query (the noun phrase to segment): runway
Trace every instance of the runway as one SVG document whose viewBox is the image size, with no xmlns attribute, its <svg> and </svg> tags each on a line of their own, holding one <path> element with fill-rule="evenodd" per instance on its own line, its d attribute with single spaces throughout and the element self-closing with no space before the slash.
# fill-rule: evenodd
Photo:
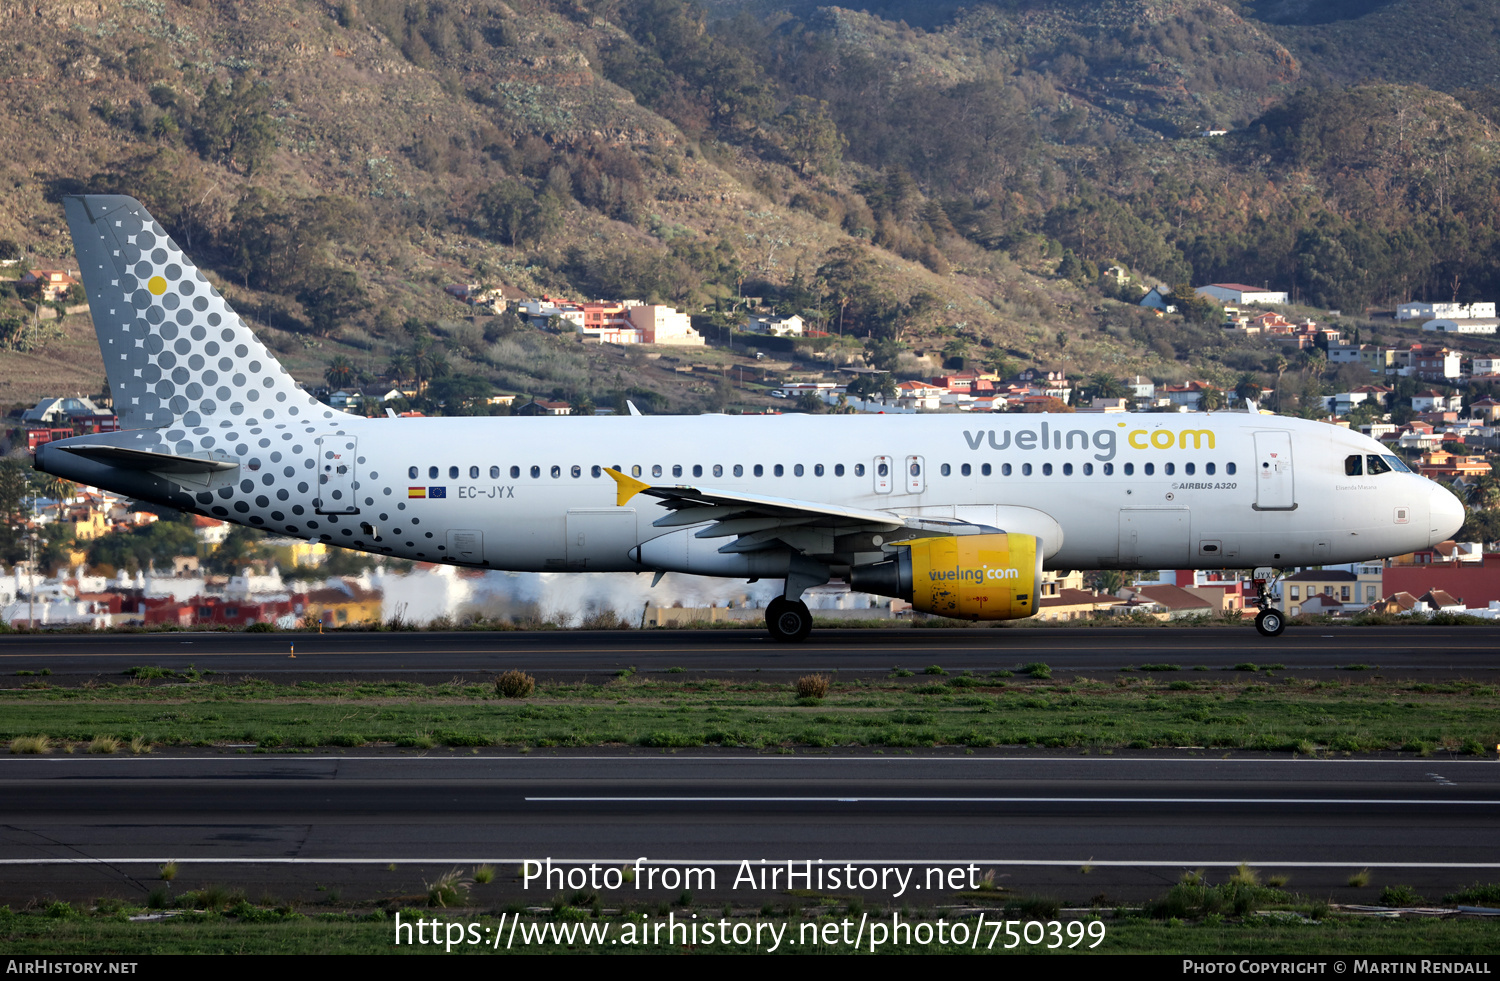
<svg viewBox="0 0 1500 981">
<path fill-rule="evenodd" d="M 740 673 L 785 674 L 827 671 L 853 677 L 886 677 L 895 666 L 917 671 L 935 663 L 950 671 L 992 672 L 1043 661 L 1055 670 L 1098 676 L 1156 664 L 1229 671 L 1242 664 L 1282 665 L 1286 671 L 1312 676 L 1348 676 L 1351 671 L 1435 680 L 1449 678 L 1500 679 L 1500 627 L 1291 627 L 1279 638 L 1265 639 L 1248 626 L 1219 628 L 1121 628 L 1011 627 L 992 629 L 819 629 L 803 644 L 777 645 L 760 630 L 354 632 L 306 633 L 185 632 L 128 634 L 96 633 L 0 636 L 0 677 L 47 670 L 51 684 L 77 684 L 90 679 L 109 680 L 134 665 L 186 668 L 288 681 L 370 677 L 424 681 L 487 677 L 510 668 L 526 670 L 542 680 L 578 680 L 633 667 L 644 674 L 680 668 L 690 677 Z"/>
<path fill-rule="evenodd" d="M 1071 902 L 1125 902 L 1158 896 L 1186 870 L 1205 869 L 1212 883 L 1243 861 L 1305 894 L 1372 903 L 1383 885 L 1406 884 L 1433 898 L 1471 883 L 1500 881 L 1500 855 L 1492 841 L 1500 810 L 1500 766 L 1475 759 L 1320 759 L 1174 754 L 1108 756 L 929 753 L 921 755 L 757 755 L 752 753 L 494 752 L 476 755 L 443 751 L 399 756 L 347 753 L 307 756 L 211 754 L 122 758 L 0 757 L 0 904 L 113 895 L 138 899 L 159 886 L 158 865 L 178 861 L 177 891 L 209 882 L 311 903 L 329 889 L 348 899 L 410 894 L 448 870 L 492 863 L 499 875 L 475 897 L 545 904 L 559 889 L 524 888 L 516 869 L 526 859 L 615 869 L 638 861 L 718 869 L 719 881 L 699 898 L 754 905 L 788 898 L 786 889 L 733 889 L 729 881 L 742 862 L 914 867 L 970 868 L 1021 894 L 1046 893 Z M 951 902 L 958 889 L 914 890 L 902 902 Z M 1369 885 L 1352 887 L 1349 878 L 1367 868 Z M 660 889 L 634 899 L 672 898 Z"/>
</svg>

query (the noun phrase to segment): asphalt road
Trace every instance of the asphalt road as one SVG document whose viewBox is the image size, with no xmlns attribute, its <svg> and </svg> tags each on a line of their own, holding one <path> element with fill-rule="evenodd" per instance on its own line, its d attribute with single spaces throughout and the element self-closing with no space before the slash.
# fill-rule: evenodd
<svg viewBox="0 0 1500 981">
<path fill-rule="evenodd" d="M 543 679 L 576 680 L 633 666 L 645 673 L 681 668 L 691 676 L 715 676 L 739 672 L 783 674 L 829 671 L 855 676 L 886 676 L 895 665 L 915 670 L 937 663 L 949 670 L 995 671 L 1041 661 L 1054 669 L 1096 676 L 1154 663 L 1228 670 L 1241 663 L 1279 664 L 1300 675 L 1349 676 L 1351 669 L 1393 677 L 1500 679 L 1500 627 L 1291 627 L 1280 638 L 1266 639 L 1249 626 L 1221 628 L 821 629 L 802 645 L 776 645 L 760 630 L 684 630 L 585 632 L 220 633 L 0 635 L 0 678 L 48 669 L 53 684 L 75 684 L 90 678 L 108 679 L 137 664 L 183 669 L 190 665 L 235 677 L 246 674 L 289 681 L 350 677 L 425 680 L 487 677 L 510 668 L 524 669 Z"/>
<path fill-rule="evenodd" d="M 955 890 L 926 881 L 929 866 L 983 876 L 1023 894 L 1046 893 L 1075 903 L 1137 901 L 1160 894 L 1186 870 L 1206 869 L 1210 881 L 1222 881 L 1238 862 L 1287 879 L 1289 888 L 1338 901 L 1373 902 L 1382 886 L 1400 882 L 1434 898 L 1473 882 L 1499 882 L 1500 765 L 1466 758 L 1309 760 L 1240 755 L 966 755 L 959 753 L 765 756 L 752 753 L 439 752 L 391 757 L 367 754 L 0 758 L 0 904 L 116 895 L 137 899 L 159 886 L 158 865 L 178 861 L 177 891 L 209 882 L 297 901 L 419 895 L 439 874 L 488 862 L 499 870 L 495 884 L 475 887 L 476 902 L 546 901 L 565 889 L 565 879 L 523 885 L 516 872 L 522 860 L 551 858 L 557 867 L 619 868 L 638 859 L 716 870 L 714 889 L 699 881 L 696 896 L 751 907 L 788 900 L 786 889 L 732 884 L 744 860 L 754 869 L 822 859 L 825 866 L 916 867 L 915 888 L 895 897 L 893 880 L 864 892 L 872 899 L 915 903 L 949 900 Z M 680 880 L 624 888 L 604 898 L 665 900 L 677 896 Z M 1351 888 L 1349 878 L 1366 868 L 1370 884 Z"/>
</svg>

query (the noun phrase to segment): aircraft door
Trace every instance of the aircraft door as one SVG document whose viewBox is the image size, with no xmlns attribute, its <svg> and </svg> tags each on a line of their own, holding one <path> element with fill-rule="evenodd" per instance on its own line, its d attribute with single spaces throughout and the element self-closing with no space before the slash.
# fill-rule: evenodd
<svg viewBox="0 0 1500 981">
<path fill-rule="evenodd" d="M 1254 433 L 1256 452 L 1256 510 L 1296 510 L 1292 451 L 1290 433 L 1286 431 L 1262 431 Z"/>
<path fill-rule="evenodd" d="M 874 458 L 873 469 L 876 494 L 888 494 L 892 492 L 894 475 L 893 474 L 894 465 L 892 457 L 882 455 Z"/>
<path fill-rule="evenodd" d="M 357 460 L 357 439 L 352 436 L 326 436 L 317 438 L 318 488 L 314 503 L 315 512 L 319 514 L 354 514 L 359 512 L 355 495 L 355 467 Z"/>
<path fill-rule="evenodd" d="M 925 490 L 925 459 L 921 456 L 906 456 L 905 462 L 906 493 L 919 494 Z"/>
</svg>

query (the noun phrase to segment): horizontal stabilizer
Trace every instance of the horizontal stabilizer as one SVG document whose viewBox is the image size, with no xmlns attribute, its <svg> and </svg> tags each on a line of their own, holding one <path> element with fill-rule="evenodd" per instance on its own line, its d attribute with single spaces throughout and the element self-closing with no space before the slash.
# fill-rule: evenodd
<svg viewBox="0 0 1500 981">
<path fill-rule="evenodd" d="M 99 444 L 62 445 L 59 448 L 107 465 L 128 469 L 168 474 L 204 474 L 232 470 L 239 466 L 237 461 L 154 452 Z"/>
</svg>

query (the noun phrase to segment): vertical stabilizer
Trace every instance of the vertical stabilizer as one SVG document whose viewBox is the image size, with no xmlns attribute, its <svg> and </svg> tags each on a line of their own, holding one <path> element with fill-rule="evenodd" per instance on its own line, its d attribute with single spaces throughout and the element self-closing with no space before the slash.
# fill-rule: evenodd
<svg viewBox="0 0 1500 981">
<path fill-rule="evenodd" d="M 143 206 L 131 197 L 114 195 L 65 196 L 66 213 L 114 401 L 122 429 L 155 429 L 175 424 L 191 428 L 240 426 L 281 416 L 329 415 L 328 410 L 302 390 Z"/>
</svg>

